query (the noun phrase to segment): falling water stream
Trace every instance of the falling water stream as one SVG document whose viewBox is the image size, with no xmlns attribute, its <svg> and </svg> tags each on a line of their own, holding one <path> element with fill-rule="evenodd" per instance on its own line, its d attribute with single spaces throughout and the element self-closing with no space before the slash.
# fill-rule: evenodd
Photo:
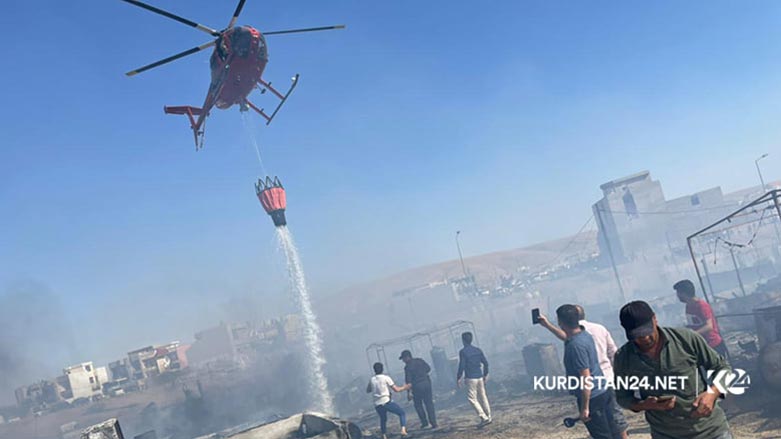
<svg viewBox="0 0 781 439">
<path fill-rule="evenodd" d="M 266 171 L 261 157 L 259 145 L 255 134 L 254 127 L 250 118 L 248 112 L 244 111 L 245 112 L 241 112 L 241 116 L 244 127 L 247 134 L 251 143 L 254 147 L 254 151 L 256 155 L 261 171 L 263 175 L 268 175 Z"/>
<path fill-rule="evenodd" d="M 309 392 L 313 409 L 328 414 L 334 414 L 333 403 L 329 392 L 326 378 L 323 369 L 326 362 L 322 350 L 322 341 L 320 328 L 313 310 L 300 258 L 291 233 L 286 226 L 276 227 L 277 238 L 280 246 L 285 254 L 289 279 L 304 325 L 304 338 L 308 359 L 308 366 L 307 371 Z M 242 118 L 244 126 L 255 153 L 263 175 L 267 175 L 261 156 L 258 141 L 250 118 L 247 112 L 242 112 Z"/>
<path fill-rule="evenodd" d="M 304 340 L 306 345 L 309 365 L 308 372 L 308 381 L 312 404 L 314 409 L 327 414 L 334 414 L 333 405 L 326 378 L 323 369 L 326 362 L 323 354 L 321 332 L 311 302 L 300 258 L 291 233 L 286 226 L 276 227 L 277 237 L 280 245 L 286 256 L 289 280 L 303 319 L 304 329 Z"/>
</svg>

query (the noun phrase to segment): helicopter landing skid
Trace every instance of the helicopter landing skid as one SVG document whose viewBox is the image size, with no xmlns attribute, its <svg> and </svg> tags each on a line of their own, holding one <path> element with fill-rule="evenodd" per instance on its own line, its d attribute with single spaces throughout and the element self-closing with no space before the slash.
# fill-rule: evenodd
<svg viewBox="0 0 781 439">
<path fill-rule="evenodd" d="M 279 91 L 272 87 L 270 82 L 266 82 L 261 79 L 260 78 L 258 88 L 261 89 L 261 93 L 265 93 L 268 89 L 278 98 L 281 100 L 271 115 L 267 115 L 263 109 L 258 109 L 257 107 L 247 100 L 246 102 L 250 108 L 254 110 L 267 120 L 266 125 L 269 125 L 275 116 L 284 104 L 289 96 L 297 85 L 300 74 L 296 74 L 292 79 L 292 84 L 283 96 Z"/>
</svg>

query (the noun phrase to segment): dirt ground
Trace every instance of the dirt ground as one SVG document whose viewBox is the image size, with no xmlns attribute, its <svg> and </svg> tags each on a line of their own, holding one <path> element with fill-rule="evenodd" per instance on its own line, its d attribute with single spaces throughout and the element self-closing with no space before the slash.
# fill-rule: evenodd
<svg viewBox="0 0 781 439">
<path fill-rule="evenodd" d="M 0 425 L 0 439 L 58 439 L 60 435 L 60 426 L 73 421 L 78 421 L 79 429 L 102 422 L 113 417 L 119 418 L 121 424 L 130 424 L 138 417 L 138 413 L 151 401 L 155 401 L 162 405 L 170 404 L 181 399 L 181 392 L 176 392 L 164 387 L 157 387 L 144 392 L 130 393 L 122 396 L 104 400 L 100 402 L 83 407 L 76 407 L 47 414 L 40 417 L 28 416 L 15 423 L 8 423 Z M 131 435 L 125 439 L 132 439 Z"/>
<path fill-rule="evenodd" d="M 572 428 L 566 428 L 563 424 L 563 418 L 577 416 L 574 399 L 566 395 L 552 396 L 529 393 L 518 395 L 503 389 L 499 385 L 489 390 L 494 422 L 480 430 L 476 427 L 478 420 L 462 393 L 453 393 L 438 398 L 437 403 L 439 430 L 419 430 L 419 422 L 412 403 L 405 400 L 400 403 L 407 413 L 409 434 L 414 438 L 439 439 L 512 439 L 535 438 L 566 439 L 586 439 L 590 436 L 581 423 Z M 723 407 L 727 412 L 733 435 L 736 439 L 771 438 L 781 438 L 781 409 L 775 407 L 781 404 L 781 398 L 777 397 L 774 405 L 771 396 L 757 393 L 742 395 L 724 403 Z M 650 432 L 643 415 L 626 411 L 630 437 L 640 439 L 650 439 Z M 378 417 L 372 412 L 365 412 L 358 421 L 360 426 L 375 437 L 379 437 Z M 399 438 L 398 417 L 389 414 L 389 438 Z"/>
<path fill-rule="evenodd" d="M 419 429 L 419 422 L 412 403 L 399 395 L 395 398 L 407 412 L 409 432 L 412 438 L 429 439 L 505 439 L 541 438 L 560 439 L 587 439 L 589 435 L 581 423 L 568 430 L 563 424 L 563 418 L 577 415 L 573 398 L 566 395 L 545 395 L 540 393 L 519 391 L 515 382 L 489 381 L 488 392 L 492 407 L 494 423 L 482 429 L 476 428 L 478 419 L 468 404 L 464 393 L 452 391 L 438 394 L 436 403 L 440 427 L 437 431 Z M 146 392 L 108 400 L 102 404 L 62 411 L 39 418 L 29 417 L 16 424 L 0 425 L 0 439 L 57 439 L 59 425 L 77 419 L 82 426 L 100 422 L 110 417 L 117 416 L 130 427 L 140 411 L 152 398 L 162 405 L 173 403 L 179 397 L 179 393 L 158 388 L 158 392 Z M 727 413 L 735 439 L 781 438 L 781 397 L 766 391 L 757 383 L 745 395 L 729 397 L 722 405 Z M 364 413 L 346 417 L 359 424 L 366 434 L 379 438 L 378 416 L 371 408 L 371 401 L 367 399 Z M 631 438 L 650 439 L 649 430 L 642 415 L 625 411 L 630 425 Z M 398 418 L 389 414 L 389 438 L 399 438 Z"/>
</svg>

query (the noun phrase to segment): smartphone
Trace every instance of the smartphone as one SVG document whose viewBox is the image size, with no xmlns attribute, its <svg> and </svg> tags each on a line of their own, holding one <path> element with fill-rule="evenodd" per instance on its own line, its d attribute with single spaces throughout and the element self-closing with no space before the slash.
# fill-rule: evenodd
<svg viewBox="0 0 781 439">
<path fill-rule="evenodd" d="M 532 323 L 535 324 L 539 324 L 540 310 L 539 308 L 535 308 L 533 309 L 532 310 Z"/>
<path fill-rule="evenodd" d="M 674 396 L 672 395 L 665 395 L 663 396 L 658 396 L 657 399 L 658 402 L 662 402 L 670 400 L 674 398 Z"/>
</svg>

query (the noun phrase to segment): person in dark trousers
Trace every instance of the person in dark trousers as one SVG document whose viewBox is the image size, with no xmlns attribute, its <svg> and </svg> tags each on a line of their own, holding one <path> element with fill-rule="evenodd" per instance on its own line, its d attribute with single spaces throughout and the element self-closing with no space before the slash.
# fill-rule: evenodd
<svg viewBox="0 0 781 439">
<path fill-rule="evenodd" d="M 620 311 L 620 320 L 629 341 L 617 351 L 614 361 L 615 380 L 626 380 L 631 377 L 647 377 L 652 383 L 659 377 L 678 376 L 685 384 L 674 389 L 642 388 L 638 391 L 616 387 L 616 399 L 621 406 L 636 412 L 644 411 L 646 420 L 650 427 L 652 439 L 733 439 L 724 411 L 716 404 L 720 396 L 719 386 L 724 389 L 726 378 L 717 383 L 706 383 L 699 370 L 712 371 L 714 377 L 731 375 L 731 370 L 725 359 L 712 349 L 702 337 L 690 329 L 659 327 L 653 310 L 645 301 L 635 301 L 624 305 Z"/>
<path fill-rule="evenodd" d="M 435 429 L 438 428 L 433 399 L 432 383 L 429 375 L 431 368 L 422 358 L 413 358 L 411 351 L 405 349 L 398 358 L 405 363 L 405 383 L 411 387 L 412 397 L 416 411 L 420 420 L 422 430 L 430 426 Z"/>
<path fill-rule="evenodd" d="M 459 365 L 457 375 L 457 385 L 460 387 L 462 383 L 461 379 L 464 375 L 467 388 L 467 396 L 468 400 L 476 412 L 480 420 L 478 427 L 482 427 L 492 422 L 491 411 L 487 396 L 485 389 L 485 383 L 488 378 L 488 363 L 482 350 L 472 345 L 473 337 L 472 332 L 464 332 L 462 335 L 462 342 L 464 346 L 459 353 Z"/>
<path fill-rule="evenodd" d="M 686 318 L 687 322 L 686 327 L 698 333 L 707 341 L 708 345 L 725 358 L 729 358 L 726 346 L 720 334 L 717 322 L 711 307 L 706 301 L 696 297 L 694 284 L 690 280 L 686 279 L 678 282 L 673 286 L 679 300 L 686 305 Z"/>
<path fill-rule="evenodd" d="M 615 396 L 612 390 L 608 389 L 603 373 L 600 367 L 596 346 L 592 337 L 580 323 L 580 312 L 577 306 L 568 304 L 559 307 L 556 311 L 559 326 L 566 334 L 564 361 L 565 370 L 568 377 L 575 377 L 585 383 L 570 391 L 577 399 L 577 403 L 580 415 L 579 419 L 583 422 L 592 438 L 597 439 L 622 439 L 624 430 L 615 417 Z"/>
<path fill-rule="evenodd" d="M 379 416 L 382 439 L 387 439 L 387 412 L 393 413 L 399 416 L 401 428 L 401 437 L 407 437 L 406 424 L 406 415 L 404 409 L 391 400 L 391 391 L 400 392 L 408 390 L 409 386 L 396 386 L 391 377 L 382 373 L 384 368 L 382 363 L 377 362 L 373 364 L 374 375 L 367 386 L 366 393 L 373 393 L 375 409 Z"/>
<path fill-rule="evenodd" d="M 579 324 L 592 338 L 595 344 L 600 368 L 604 376 L 607 381 L 613 382 L 614 376 L 612 364 L 615 353 L 618 349 L 611 334 L 603 325 L 585 320 L 585 311 L 581 305 L 574 305 L 578 310 L 580 319 Z M 614 401 L 613 406 L 614 411 L 613 416 L 616 423 L 622 431 L 622 439 L 628 439 L 628 424 L 623 413 L 623 409 Z M 540 315 L 539 321 L 541 326 L 546 328 L 558 338 L 566 343 L 568 337 L 565 331 L 553 324 L 544 316 Z"/>
</svg>

